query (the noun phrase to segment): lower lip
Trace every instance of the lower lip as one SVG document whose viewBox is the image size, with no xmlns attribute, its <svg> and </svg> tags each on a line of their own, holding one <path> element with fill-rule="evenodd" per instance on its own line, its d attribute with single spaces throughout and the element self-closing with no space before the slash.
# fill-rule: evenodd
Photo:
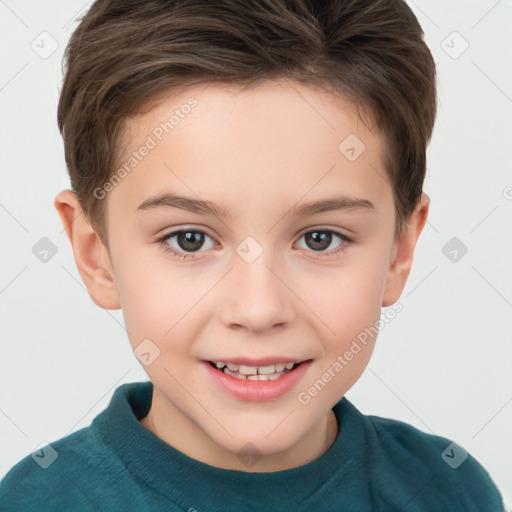
<svg viewBox="0 0 512 512">
<path fill-rule="evenodd" d="M 232 377 L 212 367 L 210 363 L 206 361 L 201 362 L 212 379 L 217 386 L 238 400 L 257 402 L 277 400 L 283 395 L 293 389 L 305 374 L 311 364 L 311 360 L 300 363 L 294 370 L 288 372 L 279 379 L 262 381 L 258 380 L 243 380 Z"/>
</svg>

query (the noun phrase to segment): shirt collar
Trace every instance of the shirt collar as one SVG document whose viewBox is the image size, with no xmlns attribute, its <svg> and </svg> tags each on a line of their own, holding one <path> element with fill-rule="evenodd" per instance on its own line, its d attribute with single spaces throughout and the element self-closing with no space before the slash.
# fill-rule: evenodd
<svg viewBox="0 0 512 512">
<path fill-rule="evenodd" d="M 138 382 L 121 385 L 117 388 L 108 407 L 93 422 L 92 427 L 99 429 L 103 441 L 115 450 L 127 470 L 147 485 L 180 505 L 186 510 L 193 507 L 200 509 L 205 503 L 194 503 L 194 498 L 202 500 L 208 499 L 209 510 L 223 510 L 231 501 L 237 510 L 271 510 L 272 505 L 277 510 L 283 510 L 283 503 L 276 502 L 270 503 L 277 496 L 286 496 L 286 506 L 298 510 L 310 509 L 317 503 L 322 507 L 331 499 L 333 504 L 344 503 L 349 509 L 352 502 L 362 509 L 371 509 L 371 501 L 365 504 L 363 497 L 371 495 L 368 478 L 365 430 L 362 415 L 344 396 L 333 408 L 338 424 L 338 435 L 333 445 L 320 457 L 302 466 L 276 472 L 256 473 L 218 468 L 189 457 L 166 443 L 144 427 L 139 420 L 147 414 L 151 405 L 153 386 L 151 382 Z"/>
</svg>

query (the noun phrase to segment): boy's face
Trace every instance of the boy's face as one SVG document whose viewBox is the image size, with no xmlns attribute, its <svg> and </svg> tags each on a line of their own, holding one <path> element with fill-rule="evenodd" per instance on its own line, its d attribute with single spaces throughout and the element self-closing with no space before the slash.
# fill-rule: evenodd
<svg viewBox="0 0 512 512">
<path fill-rule="evenodd" d="M 127 164 L 130 171 L 107 195 L 107 219 L 110 253 L 102 252 L 102 261 L 113 277 L 110 285 L 88 276 L 83 277 L 97 303 L 110 309 L 121 306 L 131 344 L 149 365 L 144 367 L 155 387 L 152 410 L 154 427 L 161 432 L 180 429 L 181 441 L 173 440 L 179 449 L 194 454 L 194 443 L 215 442 L 215 454 L 238 452 L 250 441 L 261 454 L 291 453 L 300 440 L 323 430 L 331 408 L 360 377 L 373 351 L 375 339 L 368 335 L 350 361 L 344 355 L 361 333 L 376 326 L 382 306 L 392 305 L 400 296 L 410 268 L 414 246 L 422 228 L 428 205 L 423 204 L 423 217 L 397 241 L 394 237 L 395 217 L 393 195 L 383 164 L 382 137 L 363 123 L 350 103 L 328 93 L 286 81 L 274 81 L 243 91 L 212 85 L 195 87 L 167 99 L 152 111 L 129 122 L 123 164 L 137 151 L 137 165 Z M 278 379 L 271 381 L 243 381 L 252 388 L 244 395 L 226 391 L 220 383 L 224 377 L 207 362 L 233 362 L 241 358 L 296 362 L 309 361 L 283 378 L 293 383 L 279 393 Z M 184 196 L 192 201 L 205 201 L 224 211 L 216 214 L 179 208 L 186 202 L 143 208 L 142 203 L 164 194 Z M 306 204 L 336 199 L 365 201 L 351 208 L 322 209 L 296 213 Z M 175 112 L 172 130 L 161 128 Z M 215 456 L 204 455 L 204 459 L 215 464 Z M 308 391 L 321 379 L 316 393 Z M 182 259 L 165 248 L 180 252 Z"/>
</svg>

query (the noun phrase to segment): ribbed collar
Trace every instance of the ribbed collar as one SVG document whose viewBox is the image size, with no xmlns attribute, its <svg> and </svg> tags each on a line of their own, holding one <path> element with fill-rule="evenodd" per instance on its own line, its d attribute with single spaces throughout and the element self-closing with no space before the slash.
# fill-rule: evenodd
<svg viewBox="0 0 512 512">
<path fill-rule="evenodd" d="M 193 507 L 199 510 L 206 502 L 209 510 L 228 510 L 227 504 L 232 503 L 234 510 L 303 510 L 320 509 L 327 503 L 343 504 L 347 509 L 370 510 L 372 506 L 370 486 L 368 479 L 365 429 L 362 415 L 344 396 L 333 408 L 338 422 L 338 435 L 334 444 L 320 457 L 300 467 L 274 472 L 256 473 L 218 468 L 191 458 L 167 444 L 144 427 L 139 420 L 147 414 L 151 406 L 153 386 L 151 382 L 138 382 L 121 385 L 117 388 L 107 409 L 97 416 L 91 427 L 98 429 L 104 442 L 115 450 L 123 464 L 132 475 L 160 493 L 182 506 L 184 510 Z M 286 497 L 286 504 L 275 498 L 279 496 Z"/>
</svg>

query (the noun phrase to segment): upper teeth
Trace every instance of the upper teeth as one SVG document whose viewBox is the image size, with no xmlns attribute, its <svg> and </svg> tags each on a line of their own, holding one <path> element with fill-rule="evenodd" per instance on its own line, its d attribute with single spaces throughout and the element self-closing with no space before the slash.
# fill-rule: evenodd
<svg viewBox="0 0 512 512">
<path fill-rule="evenodd" d="M 285 368 L 289 370 L 296 364 L 294 362 L 284 363 L 278 363 L 266 366 L 250 366 L 234 364 L 232 363 L 216 362 L 216 367 L 220 369 L 226 366 L 231 371 L 237 371 L 242 374 L 247 375 L 254 375 L 258 374 L 263 375 L 268 375 L 284 371 Z"/>
</svg>

